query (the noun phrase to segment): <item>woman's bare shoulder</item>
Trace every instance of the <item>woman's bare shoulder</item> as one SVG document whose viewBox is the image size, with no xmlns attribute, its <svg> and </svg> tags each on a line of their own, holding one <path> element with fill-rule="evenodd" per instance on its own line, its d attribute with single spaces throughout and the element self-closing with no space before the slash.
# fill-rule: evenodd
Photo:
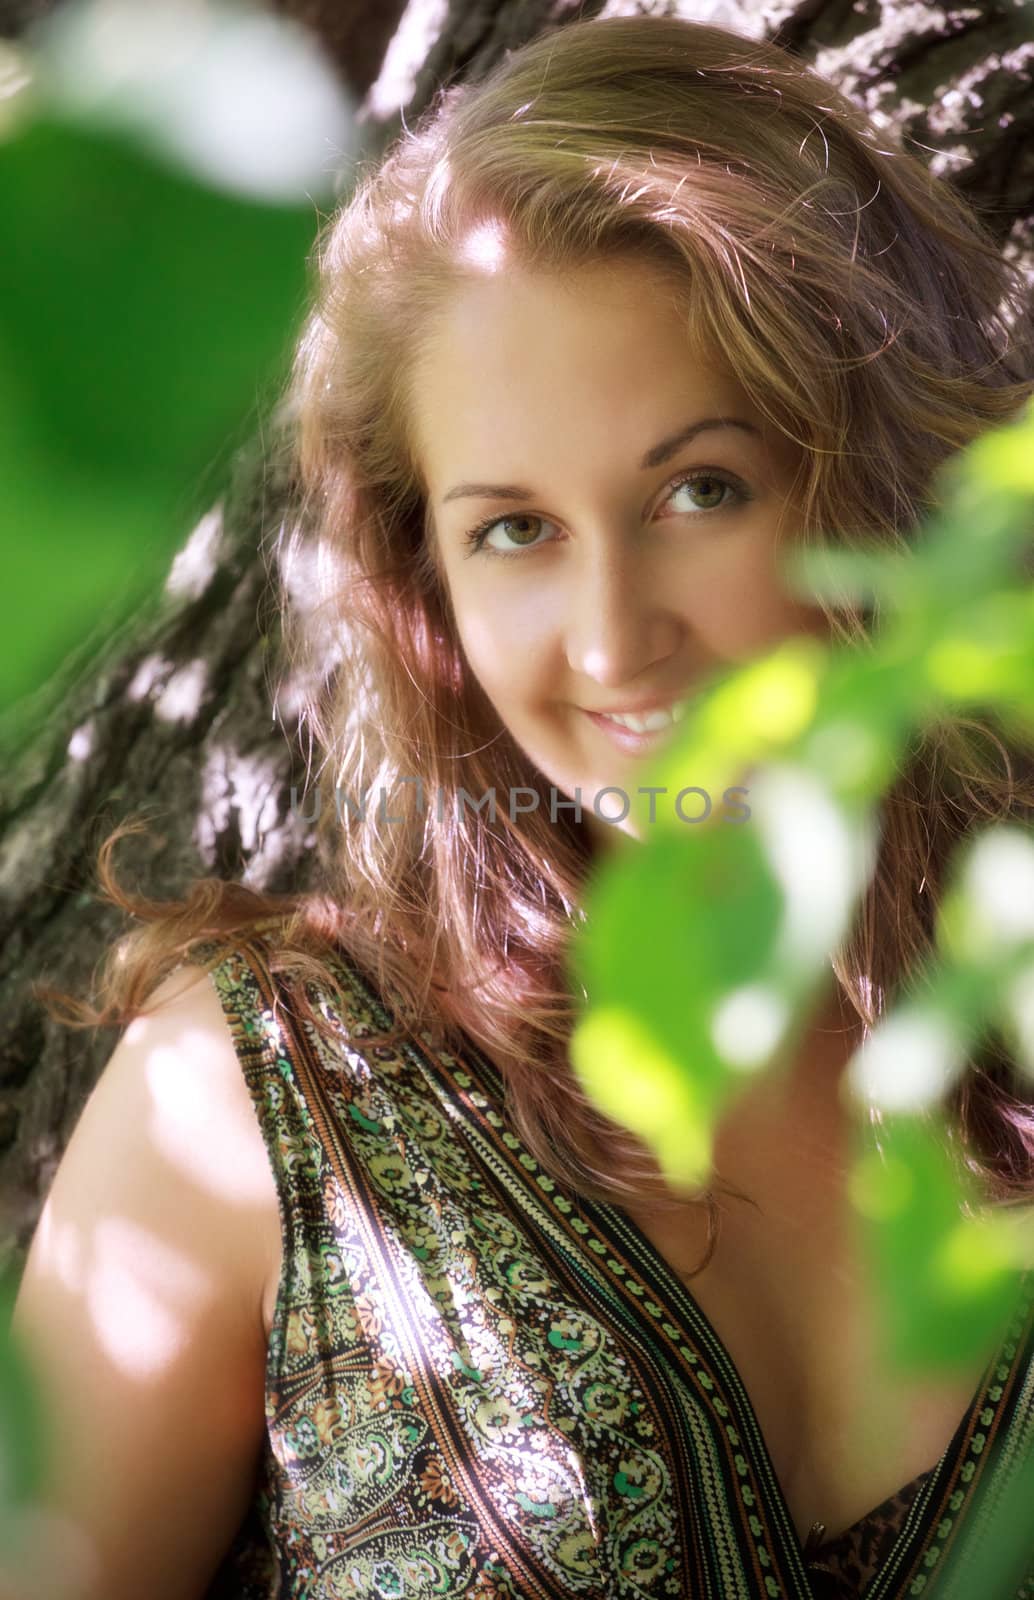
<svg viewBox="0 0 1034 1600">
<path fill-rule="evenodd" d="M 171 1156 L 184 1162 L 209 1163 L 202 1175 L 215 1191 L 223 1191 L 229 1204 L 239 1207 L 275 1200 L 275 1189 L 254 1106 L 236 1049 L 229 1018 L 208 972 L 197 966 L 187 964 L 165 979 L 148 1000 L 146 1014 L 133 1020 L 123 1038 L 129 1048 L 146 1038 L 144 1070 L 161 1135 Z M 196 1140 L 199 1118 L 210 1122 L 218 1136 L 214 1140 Z M 170 1070 L 169 1049 L 176 1051 L 176 1067 Z"/>
<path fill-rule="evenodd" d="M 147 1002 L 147 1017 L 131 1023 L 126 1035 L 145 1021 L 151 1036 L 149 1074 L 158 1135 L 170 1155 L 216 1195 L 224 1195 L 228 1249 L 239 1259 L 250 1259 L 249 1289 L 258 1277 L 261 1326 L 267 1338 L 282 1262 L 280 1211 L 275 1181 L 255 1106 L 237 1053 L 229 1019 L 208 971 L 188 963 L 161 982 Z M 177 1061 L 175 1072 L 162 1071 L 162 1051 L 174 1049 Z M 199 1120 L 208 1122 L 207 1136 L 199 1137 Z"/>
<path fill-rule="evenodd" d="M 184 967 L 164 980 L 125 1029 L 83 1109 L 51 1185 L 26 1263 L 11 1328 L 32 1356 L 51 1432 L 44 1506 L 72 1527 L 89 1557 L 66 1590 L 52 1573 L 47 1549 L 29 1550 L 16 1594 L 52 1593 L 80 1600 L 125 1600 L 145 1592 L 155 1600 L 184 1600 L 202 1591 L 240 1522 L 253 1488 L 264 1432 L 265 1333 L 261 1308 L 269 1270 L 270 1222 L 278 1213 L 274 1179 L 221 998 L 203 969 Z"/>
</svg>

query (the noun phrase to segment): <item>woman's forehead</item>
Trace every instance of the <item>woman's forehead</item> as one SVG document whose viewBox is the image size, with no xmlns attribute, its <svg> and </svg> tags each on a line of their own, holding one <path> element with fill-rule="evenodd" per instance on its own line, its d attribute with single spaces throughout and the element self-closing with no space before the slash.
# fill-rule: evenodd
<svg viewBox="0 0 1034 1600">
<path fill-rule="evenodd" d="M 682 309 L 652 281 L 631 268 L 618 280 L 611 266 L 606 276 L 587 272 L 581 283 L 536 272 L 505 280 L 492 276 L 459 286 L 428 327 L 413 357 L 409 378 L 416 435 L 447 421 L 453 428 L 464 417 L 492 432 L 511 410 L 523 416 L 531 403 L 539 414 L 549 415 L 552 393 L 636 423 L 643 396 L 656 397 L 656 410 L 667 412 L 667 393 L 683 392 L 690 403 L 699 390 L 721 407 L 750 407 L 749 397 L 712 339 L 705 354 Z"/>
<path fill-rule="evenodd" d="M 406 383 L 409 445 L 433 545 L 435 523 L 478 509 L 473 498 L 450 509 L 444 497 L 458 486 L 475 483 L 525 486 L 537 496 L 572 488 L 568 469 L 589 474 L 595 490 L 599 473 L 611 474 L 622 495 L 646 452 L 690 423 L 715 416 L 745 420 L 756 432 L 701 433 L 701 447 L 714 442 L 735 458 L 726 463 L 762 487 L 787 492 L 804 468 L 800 426 L 780 427 L 783 405 L 768 398 L 776 389 L 762 377 L 742 378 L 709 332 L 692 327 L 685 279 L 652 257 L 610 256 L 565 271 L 516 263 L 467 275 L 448 292 L 413 352 Z"/>
</svg>

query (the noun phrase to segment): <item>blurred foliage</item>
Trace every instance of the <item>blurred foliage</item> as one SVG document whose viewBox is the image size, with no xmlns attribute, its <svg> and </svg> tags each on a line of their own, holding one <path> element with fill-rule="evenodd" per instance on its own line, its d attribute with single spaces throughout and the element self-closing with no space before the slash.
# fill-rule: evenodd
<svg viewBox="0 0 1034 1600">
<path fill-rule="evenodd" d="M 253 435 L 281 390 L 307 296 L 307 257 L 343 157 L 353 148 L 351 109 L 307 31 L 243 4 L 184 6 L 172 0 L 106 0 L 62 6 L 19 52 L 0 45 L 0 209 L 5 237 L 0 257 L 0 535 L 5 553 L 5 644 L 0 671 L 0 741 L 9 755 L 32 736 L 42 688 L 70 656 L 83 673 L 124 619 L 156 605 L 171 561 L 192 525 L 219 498 L 236 446 Z M 0 1297 L 0 1559 L 39 1542 L 33 1520 L 46 1456 L 61 1445 L 53 1416 L 45 1420 L 32 1376 L 31 1355 L 11 1337 L 12 1282 Z"/>
<path fill-rule="evenodd" d="M 45 1455 L 42 1410 L 27 1355 L 8 1334 L 17 1285 L 10 1271 L 0 1280 L 0 1328 L 4 1336 L 0 1340 L 0 1555 L 10 1548 L 13 1541 L 13 1526 L 19 1507 L 38 1494 L 42 1485 Z"/>
<path fill-rule="evenodd" d="M 241 8 L 107 5 L 62 7 L 25 58 L 19 89 L 0 105 L 0 213 L 5 221 L 0 256 L 0 522 L 6 556 L 7 636 L 0 679 L 0 709 L 8 748 L 31 734 L 29 695 L 93 629 L 95 648 L 133 609 L 151 603 L 185 534 L 216 497 L 235 445 L 253 432 L 282 385 L 306 294 L 306 258 L 319 222 L 318 201 L 332 198 L 333 165 L 348 137 L 347 109 L 305 34 Z"/>
<path fill-rule="evenodd" d="M 849 932 L 875 863 L 878 803 L 921 729 L 950 716 L 987 708 L 1025 745 L 1034 740 L 1034 591 L 1022 571 L 1034 530 L 1034 403 L 1015 422 L 986 434 L 944 468 L 938 510 L 909 551 L 843 550 L 829 545 L 796 552 L 788 571 L 800 594 L 834 593 L 857 605 L 877 603 L 882 622 L 865 649 L 794 637 L 751 664 L 712 676 L 631 799 L 642 844 L 607 859 L 590 886 L 571 971 L 587 998 L 571 1047 L 575 1068 L 594 1101 L 650 1144 L 672 1185 L 689 1191 L 707 1186 L 717 1123 L 751 1079 L 786 1067 L 829 977 L 831 955 Z M 950 1154 L 942 1102 L 983 1035 L 996 1026 L 1034 1087 L 1034 840 L 1028 827 L 1011 821 L 972 830 L 955 853 L 939 911 L 934 955 L 848 1063 L 844 1086 L 855 1132 L 849 1189 L 881 1300 L 884 1359 L 895 1368 L 926 1375 L 966 1367 L 1003 1334 L 1034 1253 L 1032 1206 L 988 1209 Z M 663 797 L 693 786 L 714 795 L 738 785 L 748 790 L 749 822 L 735 826 L 714 812 L 689 825 Z M 1024 1517 L 1002 1511 L 1002 1573 L 1031 1557 L 1032 1462 Z M 880 1110 L 878 1136 L 867 1114 Z"/>
</svg>

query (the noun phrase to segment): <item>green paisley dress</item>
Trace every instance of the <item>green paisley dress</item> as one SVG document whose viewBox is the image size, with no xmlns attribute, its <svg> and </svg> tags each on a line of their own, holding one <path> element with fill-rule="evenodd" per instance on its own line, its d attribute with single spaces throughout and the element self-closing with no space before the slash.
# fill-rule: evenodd
<svg viewBox="0 0 1034 1600">
<path fill-rule="evenodd" d="M 288 1017 L 260 935 L 220 956 L 212 971 L 267 1148 L 279 1196 L 284 1257 L 265 1367 L 266 1438 L 250 1507 L 207 1593 L 207 1600 L 401 1600 L 452 1595 L 484 1600 L 801 1600 L 864 1592 L 866 1600 L 1034 1600 L 1034 1516 L 1027 1560 L 992 1592 L 979 1585 L 997 1546 L 993 1510 L 1008 1486 L 1034 1463 L 1034 1271 L 1017 1278 L 1019 1296 L 1001 1345 L 942 1459 L 879 1512 L 830 1546 L 800 1543 L 742 1380 L 712 1324 L 657 1250 L 619 1208 L 576 1199 L 540 1169 L 507 1122 L 499 1072 L 473 1047 L 460 1058 L 426 1048 L 363 1045 L 393 1020 L 361 969 L 341 956 L 331 963 L 348 1002 L 343 1008 L 329 990 L 307 990 L 335 1037 Z M 868 1546 L 876 1557 L 844 1569 L 826 1557 Z"/>
</svg>

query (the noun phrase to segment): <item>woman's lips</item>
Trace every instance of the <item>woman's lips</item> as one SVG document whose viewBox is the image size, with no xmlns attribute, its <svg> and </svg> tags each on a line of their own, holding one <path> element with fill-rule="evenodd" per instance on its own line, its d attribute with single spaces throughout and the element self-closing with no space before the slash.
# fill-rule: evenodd
<svg viewBox="0 0 1034 1600">
<path fill-rule="evenodd" d="M 617 749 L 627 754 L 641 754 L 652 750 L 668 740 L 678 725 L 673 721 L 656 730 L 640 733 L 612 721 L 601 714 L 585 711 L 584 713 L 608 738 Z"/>
</svg>

